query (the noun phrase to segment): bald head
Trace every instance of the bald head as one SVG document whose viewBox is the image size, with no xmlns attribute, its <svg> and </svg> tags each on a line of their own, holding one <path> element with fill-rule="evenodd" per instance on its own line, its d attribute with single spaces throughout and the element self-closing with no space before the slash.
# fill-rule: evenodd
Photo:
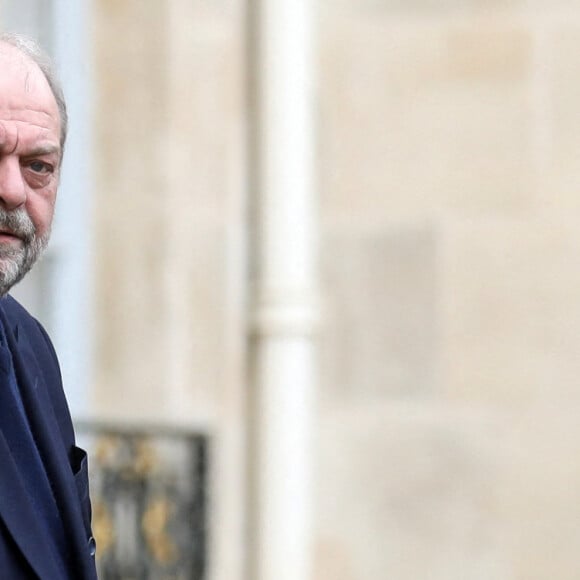
<svg viewBox="0 0 580 580">
<path fill-rule="evenodd" d="M 68 127 L 68 118 L 65 100 L 61 85 L 55 73 L 51 59 L 40 47 L 35 41 L 28 37 L 14 33 L 2 33 L 0 36 L 0 55 L 10 56 L 14 56 L 14 52 L 20 54 L 23 59 L 31 61 L 39 68 L 53 95 L 58 108 L 60 120 L 60 140 L 61 150 L 64 150 Z"/>
</svg>

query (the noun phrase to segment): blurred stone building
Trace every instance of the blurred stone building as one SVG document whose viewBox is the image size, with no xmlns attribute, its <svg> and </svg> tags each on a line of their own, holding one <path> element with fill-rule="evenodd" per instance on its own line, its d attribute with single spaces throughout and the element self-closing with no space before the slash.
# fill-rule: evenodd
<svg viewBox="0 0 580 580">
<path fill-rule="evenodd" d="M 316 163 L 319 216 L 320 282 L 319 373 L 314 441 L 313 580 L 572 580 L 578 578 L 580 534 L 580 177 L 580 6 L 568 0 L 320 0 L 316 7 Z M 248 312 L 252 290 L 252 219 L 255 203 L 248 152 L 249 82 L 256 73 L 249 50 L 247 4 L 239 0 L 75 0 L 2 0 L 1 26 L 35 34 L 52 50 L 61 67 L 71 105 L 72 129 L 54 244 L 37 275 L 18 291 L 51 329 L 61 355 L 67 387 L 76 416 L 142 424 L 174 424 L 211 435 L 209 580 L 242 580 L 252 546 L 248 540 L 248 480 L 253 473 L 247 450 L 253 388 L 249 366 Z"/>
</svg>

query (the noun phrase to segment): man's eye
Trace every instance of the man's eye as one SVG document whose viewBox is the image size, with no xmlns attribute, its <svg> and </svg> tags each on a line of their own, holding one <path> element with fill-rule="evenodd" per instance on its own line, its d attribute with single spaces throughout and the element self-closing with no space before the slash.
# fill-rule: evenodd
<svg viewBox="0 0 580 580">
<path fill-rule="evenodd" d="M 40 161 L 31 161 L 28 165 L 29 168 L 36 173 L 43 174 L 50 173 L 54 170 L 50 164 Z"/>
</svg>

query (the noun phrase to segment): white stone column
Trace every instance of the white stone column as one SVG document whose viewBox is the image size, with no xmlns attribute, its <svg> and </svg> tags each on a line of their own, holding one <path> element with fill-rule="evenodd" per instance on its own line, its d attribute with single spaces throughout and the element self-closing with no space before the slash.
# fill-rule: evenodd
<svg viewBox="0 0 580 580">
<path fill-rule="evenodd" d="M 256 280 L 254 303 L 253 374 L 255 401 L 251 428 L 253 432 L 253 499 L 251 503 L 253 537 L 250 580 L 309 580 L 311 543 L 311 462 L 314 452 L 312 437 L 312 419 L 316 378 L 315 334 L 317 321 L 317 206 L 314 171 L 315 146 L 314 101 L 314 44 L 313 40 L 314 0 L 265 0 L 251 3 L 250 33 L 253 48 L 250 52 L 252 91 L 254 166 L 252 200 L 256 222 L 254 253 Z"/>
</svg>

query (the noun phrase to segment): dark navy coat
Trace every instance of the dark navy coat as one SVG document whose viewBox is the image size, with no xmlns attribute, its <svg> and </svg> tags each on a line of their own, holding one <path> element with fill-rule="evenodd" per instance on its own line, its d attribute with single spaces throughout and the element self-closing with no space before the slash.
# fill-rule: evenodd
<svg viewBox="0 0 580 580">
<path fill-rule="evenodd" d="M 94 555 L 95 545 L 91 533 L 91 510 L 88 491 L 87 460 L 85 452 L 76 446 L 72 422 L 62 385 L 60 370 L 54 349 L 44 329 L 16 300 L 8 296 L 0 299 L 0 310 L 22 399 L 28 413 L 31 428 L 36 435 L 37 445 L 42 456 L 64 527 L 70 554 L 71 576 L 63 576 L 50 552 L 50 538 L 46 537 L 46 528 L 40 525 L 29 496 L 21 483 L 15 462 L 0 424 L 0 578 L 8 580 L 96 580 Z"/>
</svg>

